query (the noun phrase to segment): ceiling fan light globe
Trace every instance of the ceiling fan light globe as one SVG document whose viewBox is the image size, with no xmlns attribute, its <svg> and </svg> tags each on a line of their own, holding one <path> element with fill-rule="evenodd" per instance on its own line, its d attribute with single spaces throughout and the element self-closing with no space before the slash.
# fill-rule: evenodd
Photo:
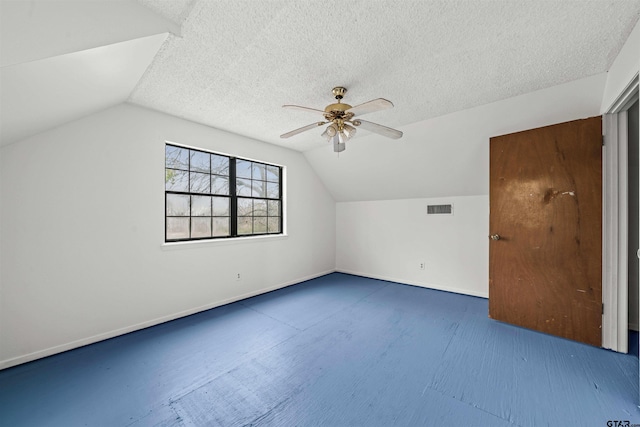
<svg viewBox="0 0 640 427">
<path fill-rule="evenodd" d="M 356 128 L 348 124 L 344 124 L 344 128 L 343 131 L 347 137 L 349 139 L 353 137 L 356 133 Z"/>
<path fill-rule="evenodd" d="M 329 138 L 334 137 L 338 132 L 337 126 L 335 124 L 331 124 L 326 128 L 325 132 Z"/>
</svg>

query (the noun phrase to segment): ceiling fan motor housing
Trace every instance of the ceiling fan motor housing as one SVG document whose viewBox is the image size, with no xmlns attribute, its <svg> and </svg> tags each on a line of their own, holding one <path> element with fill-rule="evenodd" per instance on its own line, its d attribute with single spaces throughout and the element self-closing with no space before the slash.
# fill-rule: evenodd
<svg viewBox="0 0 640 427">
<path fill-rule="evenodd" d="M 344 114 L 346 110 L 347 110 L 353 107 L 352 106 L 348 104 L 342 103 L 336 103 L 328 105 L 325 109 L 324 108 L 325 113 L 329 113 Z"/>
</svg>

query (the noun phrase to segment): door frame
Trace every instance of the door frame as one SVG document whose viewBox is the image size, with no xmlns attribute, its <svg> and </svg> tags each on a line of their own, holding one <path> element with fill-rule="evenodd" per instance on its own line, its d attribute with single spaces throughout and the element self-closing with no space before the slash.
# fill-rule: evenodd
<svg viewBox="0 0 640 427">
<path fill-rule="evenodd" d="M 639 88 L 639 76 L 637 72 L 634 77 L 606 112 L 603 117 L 603 208 L 602 219 L 603 229 L 602 290 L 603 311 L 602 328 L 602 347 L 623 353 L 628 353 L 628 256 L 628 166 L 628 126 L 627 111 L 638 98 Z"/>
</svg>

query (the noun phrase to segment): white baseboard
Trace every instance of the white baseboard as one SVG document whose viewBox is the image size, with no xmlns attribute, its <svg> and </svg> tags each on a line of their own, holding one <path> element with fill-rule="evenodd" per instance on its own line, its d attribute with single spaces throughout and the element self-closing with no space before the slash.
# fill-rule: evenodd
<svg viewBox="0 0 640 427">
<path fill-rule="evenodd" d="M 292 280 L 283 283 L 244 294 L 234 297 L 179 312 L 111 331 L 84 338 L 38 351 L 4 360 L 0 360 L 0 370 L 49 356 L 122 335 L 177 319 L 231 303 L 300 283 L 309 280 L 329 274 L 336 270 L 328 270 L 323 272 L 318 273 Z"/>
<path fill-rule="evenodd" d="M 336 269 L 337 272 L 370 278 L 388 281 L 397 283 L 404 284 L 437 290 L 472 296 L 484 298 L 488 298 L 488 293 L 484 292 L 476 292 L 458 288 L 414 281 L 386 276 L 372 274 L 350 270 L 344 269 Z"/>
</svg>

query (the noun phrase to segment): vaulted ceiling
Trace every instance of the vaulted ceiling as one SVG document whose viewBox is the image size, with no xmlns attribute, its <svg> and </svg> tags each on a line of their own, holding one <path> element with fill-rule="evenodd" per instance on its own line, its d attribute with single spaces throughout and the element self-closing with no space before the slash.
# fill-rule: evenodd
<svg viewBox="0 0 640 427">
<path fill-rule="evenodd" d="M 354 105 L 382 96 L 396 104 L 394 109 L 369 114 L 366 119 L 402 130 L 423 129 L 420 122 L 607 72 L 640 16 L 640 0 L 588 1 L 540 1 L 518 0 L 472 1 L 430 0 L 426 1 L 246 0 L 99 0 L 91 1 L 1 0 L 0 59 L 1 144 L 7 144 L 125 101 L 269 143 L 303 151 L 327 184 L 333 176 L 313 149 L 329 149 L 318 128 L 285 140 L 278 135 L 321 119 L 307 112 L 283 110 L 282 104 L 296 104 L 319 109 L 334 101 L 330 90 L 336 85 L 348 88 L 344 102 Z M 352 143 L 371 137 L 366 130 L 360 130 Z M 349 196 L 339 194 L 337 182 L 331 191 L 338 200 Z M 381 147 L 374 137 L 371 146 Z"/>
<path fill-rule="evenodd" d="M 521 0 L 475 1 L 369 1 L 296 0 L 290 1 L 202 1 L 195 3 L 182 26 L 182 37 L 171 37 L 165 44 L 130 97 L 134 103 L 261 140 L 303 151 L 325 144 L 318 129 L 286 140 L 279 139 L 280 134 L 322 118 L 297 111 L 283 111 L 282 104 L 295 104 L 322 109 L 333 101 L 331 88 L 343 85 L 349 90 L 344 100 L 352 106 L 381 96 L 395 103 L 395 109 L 369 116 L 371 120 L 396 127 L 499 100 L 607 71 L 639 16 L 640 1 L 537 1 Z"/>
</svg>

